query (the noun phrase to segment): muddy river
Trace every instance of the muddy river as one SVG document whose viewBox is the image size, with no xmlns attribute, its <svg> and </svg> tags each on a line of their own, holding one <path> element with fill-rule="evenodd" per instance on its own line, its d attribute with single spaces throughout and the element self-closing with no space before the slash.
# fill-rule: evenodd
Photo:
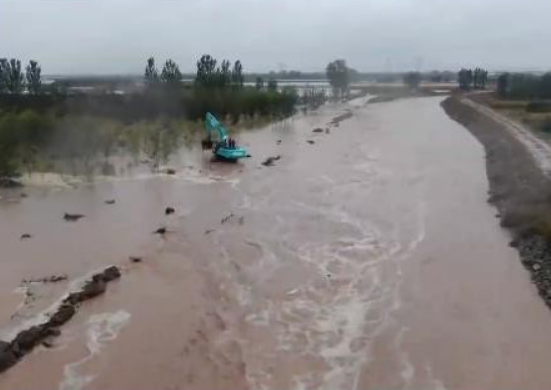
<svg viewBox="0 0 551 390">
<path fill-rule="evenodd" d="M 121 265 L 123 278 L 110 284 L 105 295 L 83 304 L 50 348 L 39 347 L 0 377 L 0 389 L 419 389 L 550 389 L 551 316 L 530 281 L 487 199 L 487 184 L 483 147 L 463 128 L 448 118 L 439 106 L 441 98 L 420 98 L 373 105 L 358 101 L 328 108 L 238 136 L 254 156 L 238 165 L 209 164 L 207 153 L 196 150 L 174 160 L 177 175 L 131 174 L 70 188 L 52 185 L 26 188 L 26 199 L 15 193 L 4 193 L 0 206 L 0 338 L 8 338 L 16 326 L 45 310 L 71 286 L 71 282 L 107 264 Z M 21 279 L 66 273 L 70 281 L 32 287 L 32 300 L 20 285 Z M 79 212 L 86 216 L 75 223 L 62 220 L 63 212 Z M 328 122 L 350 109 L 353 115 L 336 126 Z M 261 166 L 263 158 L 282 155 L 272 168 Z M 169 232 L 163 237 L 151 233 L 163 225 Z M 129 263 L 128 256 L 144 257 L 141 263 Z M 164 216 L 166 206 L 175 207 L 175 214 Z M 24 232 L 33 238 L 21 241 Z"/>
</svg>

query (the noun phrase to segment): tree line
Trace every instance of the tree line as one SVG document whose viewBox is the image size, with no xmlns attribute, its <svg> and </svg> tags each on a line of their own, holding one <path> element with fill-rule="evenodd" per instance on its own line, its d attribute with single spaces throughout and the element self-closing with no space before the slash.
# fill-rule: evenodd
<svg viewBox="0 0 551 390">
<path fill-rule="evenodd" d="M 0 58 L 0 93 L 18 94 L 22 93 L 26 90 L 31 94 L 39 94 L 41 90 L 41 68 L 37 61 L 31 60 L 29 62 L 25 69 L 25 75 L 23 72 L 20 60 L 13 58 L 12 59 Z"/>
<path fill-rule="evenodd" d="M 458 73 L 458 78 L 459 88 L 462 90 L 481 89 L 485 89 L 487 85 L 488 81 L 488 71 L 484 69 L 480 68 L 476 68 L 475 70 L 462 68 Z"/>
<path fill-rule="evenodd" d="M 497 77 L 497 85 L 496 89 L 499 97 L 511 99 L 526 99 L 530 100 L 547 99 L 551 99 L 551 73 L 546 73 L 540 76 L 529 74 L 522 74 L 504 73 Z"/>
</svg>

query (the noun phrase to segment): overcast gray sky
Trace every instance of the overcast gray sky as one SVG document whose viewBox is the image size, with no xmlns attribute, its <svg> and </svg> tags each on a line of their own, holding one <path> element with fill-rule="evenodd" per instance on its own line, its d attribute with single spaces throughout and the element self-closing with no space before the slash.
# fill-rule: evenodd
<svg viewBox="0 0 551 390">
<path fill-rule="evenodd" d="M 152 55 L 160 62 L 167 58 L 175 59 L 183 71 L 194 71 L 197 58 L 205 52 L 218 58 L 241 59 L 246 71 L 263 71 L 284 69 L 322 70 L 329 60 L 344 57 L 353 68 L 365 71 L 455 69 L 461 66 L 483 66 L 493 70 L 546 70 L 551 68 L 551 22 L 551 0 L 0 0 L 0 57 L 16 57 L 26 61 L 31 58 L 39 60 L 45 74 L 76 73 L 142 73 L 147 56 Z"/>
</svg>

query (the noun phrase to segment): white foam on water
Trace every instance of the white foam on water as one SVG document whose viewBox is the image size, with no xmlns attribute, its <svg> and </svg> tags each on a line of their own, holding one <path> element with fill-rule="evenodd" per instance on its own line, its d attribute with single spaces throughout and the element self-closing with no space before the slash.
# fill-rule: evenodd
<svg viewBox="0 0 551 390">
<path fill-rule="evenodd" d="M 18 314 L 18 312 L 24 308 L 25 307 L 26 299 L 27 294 L 29 290 L 29 287 L 25 285 L 21 285 L 14 289 L 12 293 L 21 296 L 21 299 L 17 307 L 16 307 L 14 316 Z"/>
<path fill-rule="evenodd" d="M 439 380 L 435 378 L 433 374 L 432 368 L 428 363 L 425 367 L 426 373 L 427 371 L 428 381 L 431 385 L 430 387 L 435 390 L 447 390 L 447 389 L 443 383 Z"/>
<path fill-rule="evenodd" d="M 81 176 L 66 175 L 57 173 L 49 172 L 45 172 L 41 173 L 29 173 L 22 176 L 21 181 L 25 186 L 44 187 L 71 188 L 73 188 L 86 182 L 85 178 Z"/>
<path fill-rule="evenodd" d="M 64 367 L 64 374 L 63 379 L 59 386 L 59 390 L 80 390 L 95 378 L 95 374 L 83 374 L 79 373 L 79 368 L 84 364 L 100 353 L 102 349 L 106 346 L 108 342 L 115 340 L 119 333 L 129 322 L 131 317 L 130 313 L 122 310 L 112 313 L 102 313 L 91 316 L 87 324 L 87 341 L 86 345 L 90 354 L 78 361 L 68 364 Z"/>
<path fill-rule="evenodd" d="M 394 343 L 394 355 L 400 368 L 400 376 L 406 389 L 413 380 L 415 369 L 407 353 L 401 349 L 403 335 L 406 331 L 392 315 L 401 308 L 400 287 L 402 275 L 401 262 L 407 259 L 425 237 L 425 205 L 420 201 L 410 223 L 416 232 L 410 241 L 402 244 L 397 240 L 398 234 L 385 241 L 376 230 L 365 221 L 341 209 L 331 209 L 324 213 L 328 219 L 354 227 L 361 234 L 360 238 L 345 237 L 329 243 L 304 243 L 297 251 L 299 259 L 324 275 L 332 274 L 326 285 L 314 285 L 292 290 L 287 295 L 288 299 L 270 316 L 286 326 L 277 334 L 279 348 L 283 351 L 295 351 L 298 340 L 307 340 L 306 348 L 301 346 L 301 353 L 323 357 L 329 368 L 324 374 L 323 383 L 326 388 L 343 389 L 356 389 L 362 369 L 368 369 L 369 364 L 375 357 L 370 355 L 370 341 L 388 329 L 399 328 Z M 382 266 L 390 261 L 395 270 L 396 277 L 391 280 L 382 280 Z M 304 387 L 311 381 L 306 373 L 295 378 L 297 383 Z M 300 204 L 301 208 L 308 209 L 308 205 Z M 331 283 L 336 283 L 337 287 L 333 289 Z M 360 341 L 360 347 L 353 346 Z"/>
</svg>

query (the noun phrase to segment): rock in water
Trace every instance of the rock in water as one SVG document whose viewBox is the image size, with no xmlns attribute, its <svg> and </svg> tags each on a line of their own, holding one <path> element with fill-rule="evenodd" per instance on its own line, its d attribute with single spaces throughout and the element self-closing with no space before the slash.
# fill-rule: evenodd
<svg viewBox="0 0 551 390">
<path fill-rule="evenodd" d="M 107 282 L 117 279 L 121 277 L 121 273 L 117 266 L 111 266 L 107 268 L 106 268 L 103 273 L 103 280 Z"/>
<path fill-rule="evenodd" d="M 267 166 L 273 166 L 275 161 L 278 161 L 281 157 L 280 155 L 276 155 L 278 156 L 268 157 L 263 163 L 262 161 L 262 165 Z"/>
<path fill-rule="evenodd" d="M 26 234 L 22 234 L 20 238 L 20 240 L 24 240 L 32 238 L 32 235 L 25 233 Z"/>
<path fill-rule="evenodd" d="M 315 133 L 319 133 L 323 132 L 323 129 L 321 128 L 316 128 L 312 131 Z"/>
<path fill-rule="evenodd" d="M 235 214 L 231 213 L 225 217 L 221 220 L 221 224 L 223 224 L 229 221 L 234 215 Z"/>
<path fill-rule="evenodd" d="M 129 258 L 130 262 L 134 263 L 138 263 L 142 262 L 142 258 L 140 257 L 134 256 L 130 256 Z"/>
<path fill-rule="evenodd" d="M 308 140 L 306 141 L 310 144 L 314 144 L 316 142 L 312 140 Z"/>
<path fill-rule="evenodd" d="M 57 327 L 62 325 L 68 321 L 73 317 L 76 312 L 75 308 L 72 304 L 68 303 L 63 303 L 59 308 L 51 317 L 49 321 L 49 325 L 53 327 Z"/>
<path fill-rule="evenodd" d="M 68 278 L 69 277 L 65 274 L 60 274 L 62 275 L 54 275 L 50 276 L 50 277 L 47 281 L 49 282 L 54 283 L 67 280 Z"/>
<path fill-rule="evenodd" d="M 11 344 L 0 340 L 0 372 L 4 371 L 17 363 L 18 359 L 13 350 Z"/>
<path fill-rule="evenodd" d="M 157 234 L 162 235 L 166 234 L 167 230 L 165 227 L 160 227 L 162 228 L 159 228 L 153 232 L 153 234 Z"/>
<path fill-rule="evenodd" d="M 16 337 L 12 343 L 12 345 L 16 345 L 18 350 L 22 352 L 28 351 L 35 347 L 44 337 L 44 326 L 33 326 L 26 330 L 21 331 Z"/>
<path fill-rule="evenodd" d="M 65 213 L 63 219 L 64 217 L 64 220 L 72 222 L 74 221 L 78 221 L 80 219 L 84 217 L 84 215 L 82 214 L 77 214 Z"/>
<path fill-rule="evenodd" d="M 107 200 L 103 203 L 110 205 L 112 205 L 116 203 L 117 202 L 113 199 L 109 199 L 111 200 Z"/>
<path fill-rule="evenodd" d="M 106 283 L 101 276 L 95 276 L 93 279 L 85 284 L 81 292 L 79 297 L 79 301 L 84 301 L 102 294 L 106 291 Z"/>
<path fill-rule="evenodd" d="M 167 207 L 165 210 L 165 215 L 169 215 L 175 213 L 175 209 L 172 207 Z"/>
</svg>

